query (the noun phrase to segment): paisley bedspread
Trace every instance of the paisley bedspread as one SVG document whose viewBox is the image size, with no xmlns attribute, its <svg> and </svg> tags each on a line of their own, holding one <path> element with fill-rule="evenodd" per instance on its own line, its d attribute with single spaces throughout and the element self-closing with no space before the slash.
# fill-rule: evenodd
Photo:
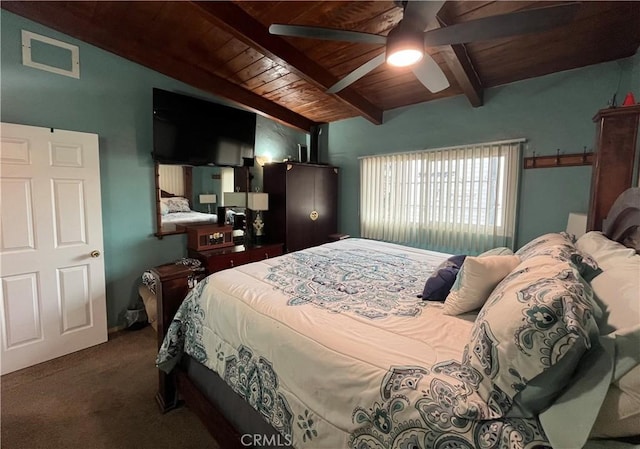
<svg viewBox="0 0 640 449">
<path fill-rule="evenodd" d="M 384 448 L 510 449 L 546 447 L 546 439 L 537 419 L 490 419 L 499 404 L 485 403 L 476 392 L 481 373 L 460 363 L 465 345 L 469 342 L 474 315 L 443 316 L 441 304 L 418 300 L 429 274 L 449 255 L 361 239 L 349 239 L 216 273 L 193 288 L 173 320 L 157 359 L 159 368 L 169 371 L 184 352 L 216 372 L 297 449 Z"/>
</svg>

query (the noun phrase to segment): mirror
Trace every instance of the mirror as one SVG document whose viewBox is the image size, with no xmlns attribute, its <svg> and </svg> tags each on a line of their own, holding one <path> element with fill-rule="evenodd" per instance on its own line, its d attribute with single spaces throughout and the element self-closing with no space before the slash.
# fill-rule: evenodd
<svg viewBox="0 0 640 449">
<path fill-rule="evenodd" d="M 212 223 L 217 222 L 217 206 L 222 205 L 223 191 L 234 191 L 234 169 L 225 167 L 201 166 L 194 167 L 175 165 L 166 165 L 155 163 L 156 208 L 156 235 L 159 239 L 166 235 L 186 233 L 186 225 Z M 212 201 L 215 194 L 215 203 L 204 203 L 199 200 Z"/>
</svg>

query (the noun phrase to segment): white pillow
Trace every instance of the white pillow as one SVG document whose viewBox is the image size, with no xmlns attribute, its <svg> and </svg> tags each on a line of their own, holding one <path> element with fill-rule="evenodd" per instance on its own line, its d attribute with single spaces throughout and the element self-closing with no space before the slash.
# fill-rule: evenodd
<svg viewBox="0 0 640 449">
<path fill-rule="evenodd" d="M 494 289 L 520 262 L 520 258 L 515 255 L 500 255 L 479 257 L 467 256 L 458 274 L 455 282 L 444 304 L 443 313 L 447 315 L 457 315 L 475 310 L 482 307 Z"/>
<path fill-rule="evenodd" d="M 590 231 L 579 238 L 575 244 L 578 249 L 592 256 L 600 268 L 605 269 L 615 267 L 620 262 L 624 263 L 629 259 L 633 259 L 636 254 L 634 249 L 628 248 L 617 242 L 611 240 L 598 231 Z"/>
<path fill-rule="evenodd" d="M 478 255 L 478 257 L 484 257 L 498 255 L 512 255 L 514 254 L 512 250 L 510 248 L 506 247 L 497 247 L 484 252 Z"/>
<path fill-rule="evenodd" d="M 577 248 L 588 254 L 596 261 L 603 272 L 591 281 L 591 285 L 597 297 L 604 305 L 603 311 L 606 318 L 607 327 L 600 331 L 604 334 L 614 331 L 620 331 L 640 324 L 640 256 L 632 249 L 610 240 L 600 232 L 592 231 L 582 236 L 576 243 Z"/>
</svg>

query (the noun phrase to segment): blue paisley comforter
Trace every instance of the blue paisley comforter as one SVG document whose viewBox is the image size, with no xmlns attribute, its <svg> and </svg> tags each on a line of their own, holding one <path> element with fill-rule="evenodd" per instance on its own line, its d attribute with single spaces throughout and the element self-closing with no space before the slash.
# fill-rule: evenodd
<svg viewBox="0 0 640 449">
<path fill-rule="evenodd" d="M 417 297 L 434 268 L 449 255 L 367 240 L 349 239 L 224 271 L 210 276 L 193 289 L 178 311 L 158 356 L 158 367 L 169 371 L 184 352 L 215 371 L 297 449 L 381 448 L 516 449 L 547 447 L 547 440 L 537 418 L 485 419 L 501 406 L 483 401 L 477 389 L 483 375 L 471 366 L 462 364 L 464 347 L 470 340 L 474 316 L 443 316 L 440 305 L 421 301 Z"/>
</svg>

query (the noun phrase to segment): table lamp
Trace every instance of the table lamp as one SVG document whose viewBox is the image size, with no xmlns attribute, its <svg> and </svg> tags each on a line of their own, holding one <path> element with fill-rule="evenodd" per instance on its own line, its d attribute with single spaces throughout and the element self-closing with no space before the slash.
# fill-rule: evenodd
<svg viewBox="0 0 640 449">
<path fill-rule="evenodd" d="M 264 193 L 252 192 L 248 194 L 248 202 L 247 207 L 248 209 L 256 212 L 254 218 L 253 224 L 254 234 L 253 232 L 254 239 L 254 243 L 258 245 L 262 244 L 264 239 L 264 224 L 261 212 L 268 210 L 268 194 Z"/>
<path fill-rule="evenodd" d="M 246 192 L 224 192 L 224 205 L 227 207 L 231 207 L 246 208 Z"/>
<path fill-rule="evenodd" d="M 211 214 L 211 204 L 215 204 L 217 200 L 217 198 L 216 194 L 200 194 L 199 197 L 199 202 L 202 204 L 206 204 L 208 213 Z"/>
</svg>

